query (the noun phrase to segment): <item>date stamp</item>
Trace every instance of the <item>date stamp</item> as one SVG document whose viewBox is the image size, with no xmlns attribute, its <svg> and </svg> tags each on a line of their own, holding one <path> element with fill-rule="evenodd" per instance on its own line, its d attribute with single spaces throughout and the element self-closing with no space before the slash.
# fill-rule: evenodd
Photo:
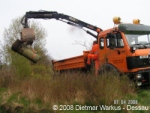
<svg viewBox="0 0 150 113">
<path fill-rule="evenodd" d="M 138 100 L 114 100 L 114 104 L 117 105 L 115 104 L 120 104 L 124 105 L 125 104 L 129 105 L 138 104 Z"/>
</svg>

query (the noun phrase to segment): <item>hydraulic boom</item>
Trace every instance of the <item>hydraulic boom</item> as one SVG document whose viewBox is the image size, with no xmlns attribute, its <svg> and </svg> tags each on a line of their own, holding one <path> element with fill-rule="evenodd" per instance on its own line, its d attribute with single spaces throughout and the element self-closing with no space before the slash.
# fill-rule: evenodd
<svg viewBox="0 0 150 113">
<path fill-rule="evenodd" d="M 36 19 L 56 19 L 64 22 L 68 24 L 82 29 L 87 32 L 87 33 L 91 35 L 97 39 L 98 32 L 99 34 L 102 30 L 101 28 L 97 27 L 82 21 L 75 18 L 74 17 L 63 14 L 58 13 L 54 11 L 28 11 L 30 12 L 26 12 L 26 13 L 22 19 L 21 22 L 24 27 L 24 28 L 28 28 L 28 19 L 33 19 L 31 18 Z M 97 32 L 97 35 L 96 35 L 91 32 L 87 30 L 83 29 L 84 27 L 94 31 Z"/>
</svg>

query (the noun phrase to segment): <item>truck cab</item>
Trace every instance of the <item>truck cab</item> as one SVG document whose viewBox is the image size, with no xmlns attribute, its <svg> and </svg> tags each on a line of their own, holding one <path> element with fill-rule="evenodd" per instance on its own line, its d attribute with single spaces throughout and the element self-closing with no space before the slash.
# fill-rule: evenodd
<svg viewBox="0 0 150 113">
<path fill-rule="evenodd" d="M 133 79 L 136 81 L 137 81 L 138 86 L 144 85 L 146 84 L 150 84 L 150 26 L 143 25 L 139 24 L 128 24 L 122 23 L 118 25 L 118 26 L 111 29 L 105 30 L 100 33 L 98 37 L 99 43 L 99 59 L 100 69 L 102 68 L 105 63 L 105 65 L 106 67 L 113 68 L 122 73 L 127 74 Z"/>
</svg>

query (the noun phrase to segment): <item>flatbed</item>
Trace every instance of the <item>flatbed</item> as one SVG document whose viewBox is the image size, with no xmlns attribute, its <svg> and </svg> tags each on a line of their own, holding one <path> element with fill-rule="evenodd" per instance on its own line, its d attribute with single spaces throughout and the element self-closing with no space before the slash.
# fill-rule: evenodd
<svg viewBox="0 0 150 113">
<path fill-rule="evenodd" d="M 88 51 L 83 51 L 83 55 L 76 56 L 74 57 L 68 58 L 61 60 L 55 61 L 53 60 L 52 62 L 54 70 L 58 71 L 72 69 L 77 69 L 86 68 L 87 54 L 90 52 Z"/>
</svg>

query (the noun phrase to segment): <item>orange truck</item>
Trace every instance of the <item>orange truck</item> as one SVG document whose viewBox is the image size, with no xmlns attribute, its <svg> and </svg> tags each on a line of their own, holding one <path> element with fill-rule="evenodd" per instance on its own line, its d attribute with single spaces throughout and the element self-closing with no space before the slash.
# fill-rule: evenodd
<svg viewBox="0 0 150 113">
<path fill-rule="evenodd" d="M 120 18 L 116 17 L 113 19 L 114 23 L 114 27 L 106 30 L 103 30 L 100 28 L 87 23 L 70 16 L 49 11 L 29 11 L 31 12 L 26 12 L 25 16 L 22 18 L 21 22 L 24 27 L 24 29 L 29 29 L 28 24 L 28 19 L 32 18 L 37 19 L 53 19 L 53 18 L 67 23 L 68 24 L 73 26 L 78 27 L 84 30 L 89 34 L 96 38 L 98 42 L 99 46 L 99 53 L 98 57 L 99 61 L 99 72 L 103 71 L 103 69 L 107 70 L 108 71 L 112 69 L 118 71 L 116 72 L 122 73 L 127 75 L 136 82 L 137 86 L 149 85 L 150 83 L 150 26 L 146 25 L 140 24 L 140 20 L 137 19 L 133 20 L 133 23 L 122 23 Z M 54 70 L 59 71 L 71 69 L 83 69 L 85 70 L 89 68 L 87 68 L 87 64 L 86 62 L 89 51 L 83 51 L 83 54 L 79 56 L 74 56 L 74 57 L 52 62 L 53 64 Z M 85 30 L 85 28 L 95 31 L 97 33 L 96 35 L 89 31 Z M 18 52 L 17 47 L 15 47 L 16 52 Z"/>
</svg>

